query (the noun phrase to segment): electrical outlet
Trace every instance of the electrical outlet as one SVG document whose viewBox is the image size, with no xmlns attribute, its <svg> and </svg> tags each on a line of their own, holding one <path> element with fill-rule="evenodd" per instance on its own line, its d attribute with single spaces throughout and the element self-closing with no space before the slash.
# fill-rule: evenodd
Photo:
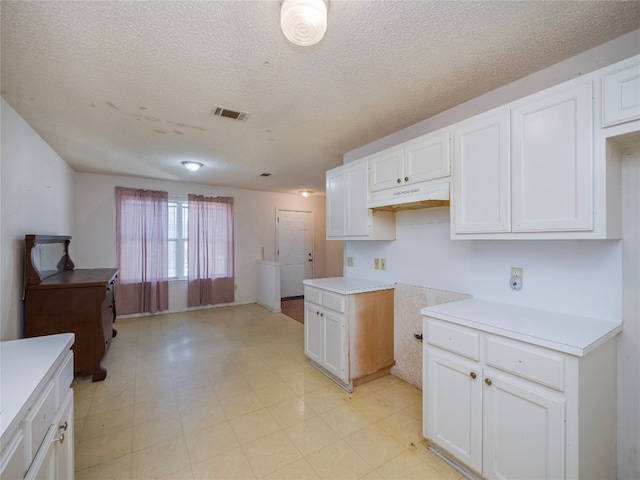
<svg viewBox="0 0 640 480">
<path fill-rule="evenodd" d="M 382 270 L 386 270 L 386 259 L 380 259 L 380 269 Z"/>
<path fill-rule="evenodd" d="M 374 269 L 378 270 L 379 268 L 380 270 L 380 260 L 379 258 L 375 258 L 374 261 Z"/>
<path fill-rule="evenodd" d="M 509 282 L 511 289 L 516 290 L 521 290 L 523 286 L 523 269 L 521 268 L 511 267 L 511 274 Z"/>
<path fill-rule="evenodd" d="M 348 256 L 347 259 L 347 266 L 349 267 L 353 267 L 354 265 L 354 257 Z"/>
</svg>

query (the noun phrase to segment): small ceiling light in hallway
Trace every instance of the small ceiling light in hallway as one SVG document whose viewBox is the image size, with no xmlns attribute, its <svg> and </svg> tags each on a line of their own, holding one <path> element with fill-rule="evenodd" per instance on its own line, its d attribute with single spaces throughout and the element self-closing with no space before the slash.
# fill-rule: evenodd
<svg viewBox="0 0 640 480">
<path fill-rule="evenodd" d="M 184 161 L 182 162 L 181 162 L 184 167 L 191 172 L 194 172 L 200 169 L 203 165 L 202 163 L 194 161 Z"/>
</svg>

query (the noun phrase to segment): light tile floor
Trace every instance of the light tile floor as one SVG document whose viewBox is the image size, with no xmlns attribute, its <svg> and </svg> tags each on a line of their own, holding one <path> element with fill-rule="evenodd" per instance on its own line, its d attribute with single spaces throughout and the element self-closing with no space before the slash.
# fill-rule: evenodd
<svg viewBox="0 0 640 480">
<path fill-rule="evenodd" d="M 76 479 L 257 479 L 459 479 L 463 476 L 427 450 L 421 434 L 421 391 L 391 375 L 358 387 L 350 395 L 307 364 L 303 351 L 303 325 L 282 314 L 274 314 L 255 304 L 120 320 L 116 324 L 118 332 L 102 365 L 109 371 L 105 381 L 92 383 L 89 378 L 74 379 Z"/>
</svg>

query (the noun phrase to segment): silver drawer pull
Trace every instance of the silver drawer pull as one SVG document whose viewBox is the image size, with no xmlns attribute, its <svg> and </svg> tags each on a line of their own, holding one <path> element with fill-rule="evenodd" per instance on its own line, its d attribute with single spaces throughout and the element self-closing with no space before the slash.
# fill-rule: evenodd
<svg viewBox="0 0 640 480">
<path fill-rule="evenodd" d="M 68 429 L 68 423 L 66 420 L 63 425 L 59 426 L 59 429 L 61 429 L 65 431 Z"/>
<path fill-rule="evenodd" d="M 60 435 L 60 437 L 54 439 L 53 442 L 53 443 L 60 442 L 58 443 L 63 444 L 65 439 L 65 437 L 64 433 Z"/>
</svg>

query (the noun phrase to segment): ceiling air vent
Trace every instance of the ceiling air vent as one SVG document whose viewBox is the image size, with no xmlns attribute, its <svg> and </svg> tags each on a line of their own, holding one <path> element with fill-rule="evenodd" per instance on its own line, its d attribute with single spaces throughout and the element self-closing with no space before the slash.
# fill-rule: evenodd
<svg viewBox="0 0 640 480">
<path fill-rule="evenodd" d="M 245 121 L 249 118 L 250 114 L 245 112 L 234 111 L 221 106 L 214 106 L 214 108 L 212 111 L 213 115 L 232 119 L 240 121 Z"/>
</svg>

